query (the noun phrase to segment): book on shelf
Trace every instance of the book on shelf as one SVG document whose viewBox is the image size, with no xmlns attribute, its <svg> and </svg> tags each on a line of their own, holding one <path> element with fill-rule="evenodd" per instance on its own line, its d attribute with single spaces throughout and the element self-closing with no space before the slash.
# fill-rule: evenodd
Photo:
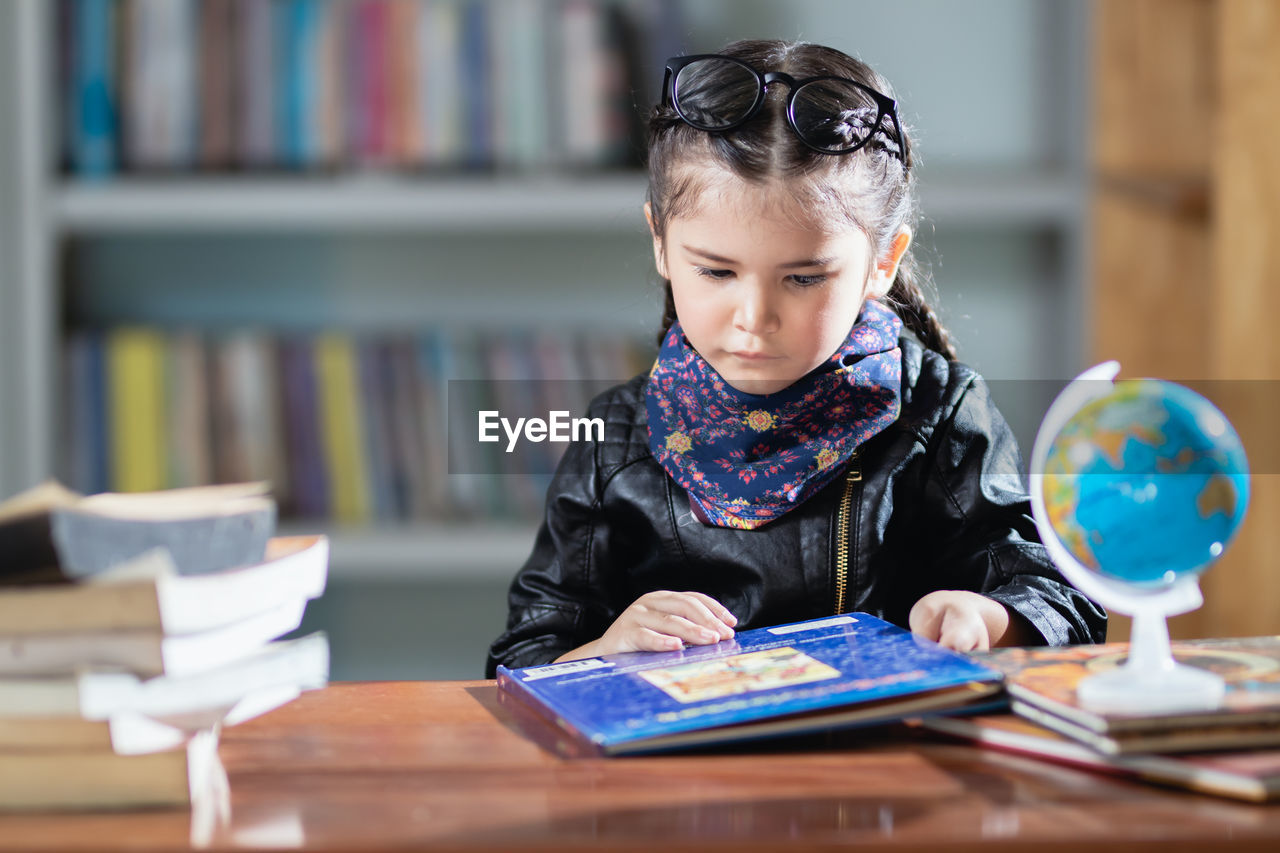
<svg viewBox="0 0 1280 853">
<path fill-rule="evenodd" d="M 278 360 L 273 338 L 256 330 L 241 329 L 218 336 L 217 344 L 208 348 L 209 408 L 209 426 L 220 439 L 212 443 L 213 479 L 204 482 L 270 481 L 277 499 L 287 502 L 288 481 L 284 469 L 284 442 L 276 403 L 280 394 L 274 368 Z M 171 341 L 168 357 L 173 365 L 179 355 L 176 346 L 185 342 L 185 333 L 165 336 Z M 173 444 L 183 437 L 172 433 Z"/>
<path fill-rule="evenodd" d="M 160 548 L 167 553 L 179 573 L 202 574 L 261 561 L 276 521 L 276 506 L 263 483 L 242 483 L 151 492 L 80 494 L 49 480 L 0 503 L 0 585 L 82 579 L 98 575 Z"/>
<path fill-rule="evenodd" d="M 937 716 L 921 719 L 917 723 L 924 728 L 1000 749 L 1081 767 L 1222 796 L 1252 801 L 1266 801 L 1280 796 L 1280 749 L 1172 754 L 1145 753 L 1105 755 L 1090 747 L 1013 713 L 951 717 Z"/>
<path fill-rule="evenodd" d="M 356 350 L 357 391 L 365 421 L 363 457 L 365 461 L 370 493 L 370 517 L 375 518 L 395 518 L 404 504 L 400 501 L 401 491 L 397 483 L 400 466 L 393 455 L 392 411 L 393 403 L 385 357 L 387 342 L 383 340 L 372 340 Z"/>
<path fill-rule="evenodd" d="M 541 328 L 387 330 L 367 333 L 341 329 L 305 333 L 256 329 L 203 330 L 184 327 L 151 330 L 160 347 L 162 387 L 152 396 L 162 404 L 159 423 L 135 424 L 145 411 L 110 406 L 121 394 L 103 365 L 127 339 L 108 330 L 74 330 L 66 339 L 67 393 L 63 451 L 68 485 L 85 492 L 101 491 L 126 462 L 112 434 L 136 429 L 159 436 L 152 467 L 165 469 L 164 488 L 191 487 L 198 481 L 269 480 L 281 516 L 343 520 L 351 523 L 424 521 L 483 517 L 530 518 L 540 511 L 545 487 L 566 444 L 558 442 L 520 442 L 514 453 L 505 453 L 506 443 L 477 442 L 477 412 L 498 409 L 514 423 L 520 418 L 548 418 L 551 412 L 567 411 L 580 418 L 594 394 L 641 371 L 652 362 L 652 344 L 629 334 Z"/>
<path fill-rule="evenodd" d="M 279 386 L 283 389 L 281 418 L 286 438 L 284 459 L 289 487 L 290 504 L 288 510 L 294 516 L 306 518 L 321 518 L 328 515 L 329 473 L 322 445 L 316 372 L 312 369 L 313 353 L 311 340 L 300 336 L 291 336 L 281 341 L 278 351 Z"/>
<path fill-rule="evenodd" d="M 366 439 L 367 424 L 360 405 L 357 345 L 351 336 L 330 331 L 318 337 L 315 344 L 315 367 L 319 390 L 318 409 L 325 460 L 330 479 L 330 515 L 336 521 L 349 524 L 368 523 L 373 517 Z"/>
<path fill-rule="evenodd" d="M 263 561 L 204 575 L 179 575 L 164 552 L 152 551 L 108 577 L 82 583 L 0 587 L 0 628 L 6 637 L 115 631 L 147 631 L 172 635 L 195 634 L 238 623 L 296 601 L 313 599 L 323 593 L 327 579 L 329 543 L 325 536 L 275 536 L 267 543 Z"/>
<path fill-rule="evenodd" d="M 122 170 L 153 171 L 256 169 L 322 170 L 336 166 L 404 169 L 473 167 L 514 168 L 635 166 L 640 112 L 630 95 L 661 77 L 661 59 L 674 54 L 667 35 L 678 28 L 676 5 L 668 0 L 360 0 L 223 0 L 125 3 L 114 0 L 62 0 L 58 3 L 57 64 L 66 169 L 86 177 L 112 176 Z"/>
<path fill-rule="evenodd" d="M 165 375 L 166 420 L 163 427 L 171 441 L 167 442 L 167 469 L 170 480 L 164 485 L 174 487 L 192 487 L 216 481 L 214 475 L 215 464 L 210 454 L 211 440 L 211 424 L 216 407 L 210 396 L 208 378 L 210 366 L 201 336 L 192 329 L 177 330 L 170 338 L 168 352 L 169 360 Z M 83 476 L 71 482 L 87 483 L 93 480 Z M 273 489 L 278 496 L 280 483 L 273 480 Z M 232 480 L 251 480 L 257 478 L 245 477 Z"/>
<path fill-rule="evenodd" d="M 147 754 L 123 755 L 107 750 L 50 749 L 7 752 L 0 758 L 0 811 L 119 809 L 191 806 L 201 798 L 226 792 L 226 776 L 217 754 L 217 731 L 205 730 L 188 739 L 181 748 Z"/>
<path fill-rule="evenodd" d="M 65 131 L 63 135 L 65 156 L 81 175 L 90 178 L 98 178 L 114 173 L 119 165 L 119 89 L 117 83 L 120 64 L 115 34 L 120 5 L 113 0 L 77 0 L 64 4 L 60 9 L 58 32 L 62 35 L 62 53 L 58 65 L 63 75 Z"/>
<path fill-rule="evenodd" d="M 233 48 L 234 27 L 237 0 L 203 0 L 199 5 L 198 31 L 202 34 L 197 71 L 198 88 L 196 104 L 199 117 L 198 164 L 203 169 L 219 169 L 229 167 L 233 161 L 232 133 L 233 123 L 235 60 Z"/>
<path fill-rule="evenodd" d="M 109 383 L 105 370 L 105 335 L 98 330 L 84 330 L 70 334 L 64 342 L 63 355 L 64 386 L 66 390 L 63 444 L 63 455 L 66 460 L 65 472 L 68 482 L 87 492 L 100 492 L 109 487 L 111 455 L 108 445 L 108 418 L 106 396 Z"/>
<path fill-rule="evenodd" d="M 120 492 L 144 492 L 164 489 L 168 481 L 167 459 L 164 449 L 164 414 L 166 410 L 164 338 L 157 329 L 127 326 L 114 329 L 109 332 L 105 351 L 109 393 L 107 412 L 107 429 L 112 460 L 110 489 Z"/>
<path fill-rule="evenodd" d="M 1051 648 L 1000 648 L 980 656 L 984 663 L 1003 671 L 1013 711 L 1106 754 L 1186 751 L 1280 746 L 1280 636 L 1173 641 L 1173 656 L 1180 662 L 1219 673 L 1227 683 L 1223 706 L 1217 710 L 1155 714 L 1099 713 L 1081 705 L 1075 688 L 1088 675 L 1124 664 L 1127 654 L 1127 644 L 1082 645 Z"/>
<path fill-rule="evenodd" d="M 731 641 L 668 652 L 614 654 L 521 669 L 498 668 L 499 699 L 547 720 L 584 751 L 608 755 L 648 752 L 897 721 L 906 717 L 1002 705 L 1000 672 L 867 614 L 858 613 L 739 632 Z"/>
<path fill-rule="evenodd" d="M 385 347 L 385 368 L 389 395 L 387 419 L 394 463 L 394 494 L 397 506 L 407 518 L 426 518 L 448 503 L 444 500 L 435 503 L 435 487 L 447 481 L 447 477 L 433 469 L 430 459 L 437 454 L 432 443 L 436 434 L 434 405 L 426 401 L 415 342 L 407 336 L 395 336 Z"/>
</svg>

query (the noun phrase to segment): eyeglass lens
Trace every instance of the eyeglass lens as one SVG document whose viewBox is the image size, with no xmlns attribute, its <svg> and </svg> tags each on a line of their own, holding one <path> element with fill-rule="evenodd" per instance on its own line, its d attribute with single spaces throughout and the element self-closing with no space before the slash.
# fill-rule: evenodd
<svg viewBox="0 0 1280 853">
<path fill-rule="evenodd" d="M 876 129 L 882 113 L 861 88 L 850 82 L 833 79 L 825 79 L 808 83 L 800 87 L 794 95 L 792 115 L 796 130 L 805 141 L 814 146 L 826 150 L 839 150 L 860 146 Z"/>
<path fill-rule="evenodd" d="M 675 103 L 684 119 L 700 129 L 713 131 L 731 126 L 745 117 L 755 104 L 760 92 L 760 80 L 752 70 L 735 62 L 716 59 L 708 59 L 691 63 L 679 71 L 674 82 Z"/>
</svg>

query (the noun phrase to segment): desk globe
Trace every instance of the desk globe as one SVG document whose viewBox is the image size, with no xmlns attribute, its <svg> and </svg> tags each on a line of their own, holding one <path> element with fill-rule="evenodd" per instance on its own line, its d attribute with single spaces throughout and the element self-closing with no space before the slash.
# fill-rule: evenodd
<svg viewBox="0 0 1280 853">
<path fill-rule="evenodd" d="M 1199 607 L 1203 602 L 1197 578 L 1222 554 L 1244 517 L 1249 497 L 1248 465 L 1242 443 L 1226 417 L 1204 397 L 1175 383 L 1150 379 L 1114 381 L 1120 365 L 1110 361 L 1082 373 L 1059 394 L 1043 420 L 1033 448 L 1031 482 L 1033 515 L 1046 547 L 1067 580 L 1109 610 L 1133 615 L 1129 658 L 1124 666 L 1088 677 L 1077 687 L 1080 702 L 1094 711 L 1120 713 L 1170 713 L 1219 707 L 1225 689 L 1220 675 L 1177 663 L 1171 655 L 1166 618 Z"/>
</svg>

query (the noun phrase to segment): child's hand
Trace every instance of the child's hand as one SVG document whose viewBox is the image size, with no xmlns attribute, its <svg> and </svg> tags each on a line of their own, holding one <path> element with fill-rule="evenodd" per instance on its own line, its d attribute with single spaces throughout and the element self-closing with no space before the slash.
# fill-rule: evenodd
<svg viewBox="0 0 1280 853">
<path fill-rule="evenodd" d="M 688 645 L 705 645 L 732 638 L 737 620 L 724 606 L 709 596 L 696 592 L 655 591 L 643 595 L 623 611 L 600 638 L 560 657 L 558 662 L 620 652 L 645 651 L 672 651 Z"/>
<path fill-rule="evenodd" d="M 974 592 L 954 590 L 941 590 L 927 594 L 917 601 L 910 611 L 908 620 L 911 631 L 943 646 L 960 652 L 985 651 L 1000 642 L 1010 627 L 1010 615 L 1004 606 L 992 599 Z"/>
</svg>

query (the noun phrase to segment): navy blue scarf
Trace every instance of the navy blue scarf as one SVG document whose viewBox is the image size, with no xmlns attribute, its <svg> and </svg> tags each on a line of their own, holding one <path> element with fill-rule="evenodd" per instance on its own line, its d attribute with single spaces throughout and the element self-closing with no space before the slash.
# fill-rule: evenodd
<svg viewBox="0 0 1280 853">
<path fill-rule="evenodd" d="M 896 420 L 900 409 L 901 355 L 898 343 L 902 322 L 889 308 L 868 299 L 844 343 L 829 359 L 787 388 L 770 395 L 747 394 L 732 387 L 688 343 L 677 320 L 669 330 L 648 381 L 646 400 L 652 453 L 669 475 L 689 493 L 695 513 L 707 524 L 753 530 L 794 508 L 838 476 L 857 448 Z"/>
</svg>

